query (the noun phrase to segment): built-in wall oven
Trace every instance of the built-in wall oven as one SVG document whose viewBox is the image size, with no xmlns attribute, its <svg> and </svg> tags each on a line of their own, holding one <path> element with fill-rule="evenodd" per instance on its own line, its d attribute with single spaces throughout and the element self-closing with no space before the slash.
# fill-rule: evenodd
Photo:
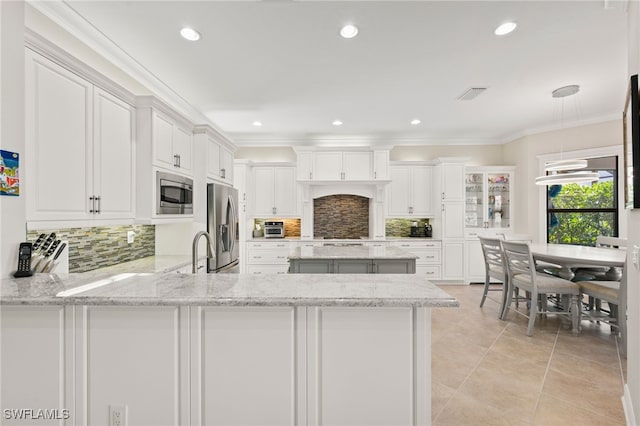
<svg viewBox="0 0 640 426">
<path fill-rule="evenodd" d="M 193 214 L 193 180 L 183 176 L 157 171 L 156 174 L 156 191 L 157 204 L 156 214 Z"/>
</svg>

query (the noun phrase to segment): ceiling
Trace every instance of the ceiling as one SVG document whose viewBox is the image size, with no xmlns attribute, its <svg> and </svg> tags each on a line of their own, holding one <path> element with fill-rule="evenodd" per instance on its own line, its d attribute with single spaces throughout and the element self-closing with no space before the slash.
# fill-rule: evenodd
<svg viewBox="0 0 640 426">
<path fill-rule="evenodd" d="M 238 145 L 337 144 L 454 144 L 503 143 L 529 133 L 621 117 L 627 82 L 627 42 L 625 1 L 389 1 L 385 2 L 339 1 L 74 1 L 60 4 L 110 44 L 111 53 L 141 70 L 169 95 L 199 111 Z M 560 86 L 580 84 L 580 94 L 562 99 L 552 99 L 551 92 Z M 348 22 L 359 26 L 359 35 L 351 40 L 339 37 L 340 27 Z M 493 30 L 504 21 L 516 21 L 518 28 L 506 36 L 495 36 Z M 178 35 L 184 25 L 201 32 L 201 40 L 189 43 Z M 489 88 L 470 102 L 456 99 L 472 86 Z M 344 123 L 340 126 L 331 125 L 337 118 Z M 422 121 L 417 125 L 409 124 L 414 118 Z"/>
</svg>

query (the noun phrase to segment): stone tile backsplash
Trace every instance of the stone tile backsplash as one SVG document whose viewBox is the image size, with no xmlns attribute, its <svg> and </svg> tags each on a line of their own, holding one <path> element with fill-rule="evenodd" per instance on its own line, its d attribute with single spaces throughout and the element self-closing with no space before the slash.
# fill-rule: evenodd
<svg viewBox="0 0 640 426">
<path fill-rule="evenodd" d="M 355 239 L 369 236 L 369 198 L 355 195 L 340 194 L 322 197 L 314 199 L 314 204 L 313 208 L 314 216 L 314 238 L 323 238 Z"/>
<path fill-rule="evenodd" d="M 425 218 L 419 219 L 397 219 L 386 219 L 385 224 L 385 232 L 387 237 L 410 237 L 411 228 L 412 222 L 417 222 L 418 227 L 421 233 L 421 237 L 424 231 L 425 225 L 429 223 L 429 219 Z"/>
<path fill-rule="evenodd" d="M 34 242 L 41 233 L 49 234 L 54 231 L 59 239 L 68 241 L 69 257 L 69 272 L 84 272 L 150 256 L 155 255 L 155 225 L 127 225 L 125 226 L 111 226 L 84 228 L 73 228 L 34 230 L 28 232 L 28 240 Z M 127 231 L 134 231 L 135 235 L 133 244 L 127 244 Z"/>
</svg>

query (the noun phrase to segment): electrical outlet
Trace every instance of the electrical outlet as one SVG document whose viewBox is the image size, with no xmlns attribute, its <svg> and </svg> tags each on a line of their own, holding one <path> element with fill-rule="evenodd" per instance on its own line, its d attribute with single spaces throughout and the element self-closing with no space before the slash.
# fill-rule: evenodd
<svg viewBox="0 0 640 426">
<path fill-rule="evenodd" d="M 128 244 L 132 244 L 134 242 L 135 236 L 135 232 L 133 231 L 128 231 L 127 234 L 127 242 Z"/>
<path fill-rule="evenodd" d="M 109 426 L 127 426 L 127 409 L 126 405 L 109 405 Z"/>
</svg>

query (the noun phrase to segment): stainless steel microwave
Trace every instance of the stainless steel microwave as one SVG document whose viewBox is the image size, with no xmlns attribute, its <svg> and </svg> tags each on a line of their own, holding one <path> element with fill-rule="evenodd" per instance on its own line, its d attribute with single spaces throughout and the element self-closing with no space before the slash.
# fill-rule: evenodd
<svg viewBox="0 0 640 426">
<path fill-rule="evenodd" d="M 193 214 L 193 180 L 185 177 L 168 173 L 156 171 L 156 184 L 157 214 Z"/>
</svg>

